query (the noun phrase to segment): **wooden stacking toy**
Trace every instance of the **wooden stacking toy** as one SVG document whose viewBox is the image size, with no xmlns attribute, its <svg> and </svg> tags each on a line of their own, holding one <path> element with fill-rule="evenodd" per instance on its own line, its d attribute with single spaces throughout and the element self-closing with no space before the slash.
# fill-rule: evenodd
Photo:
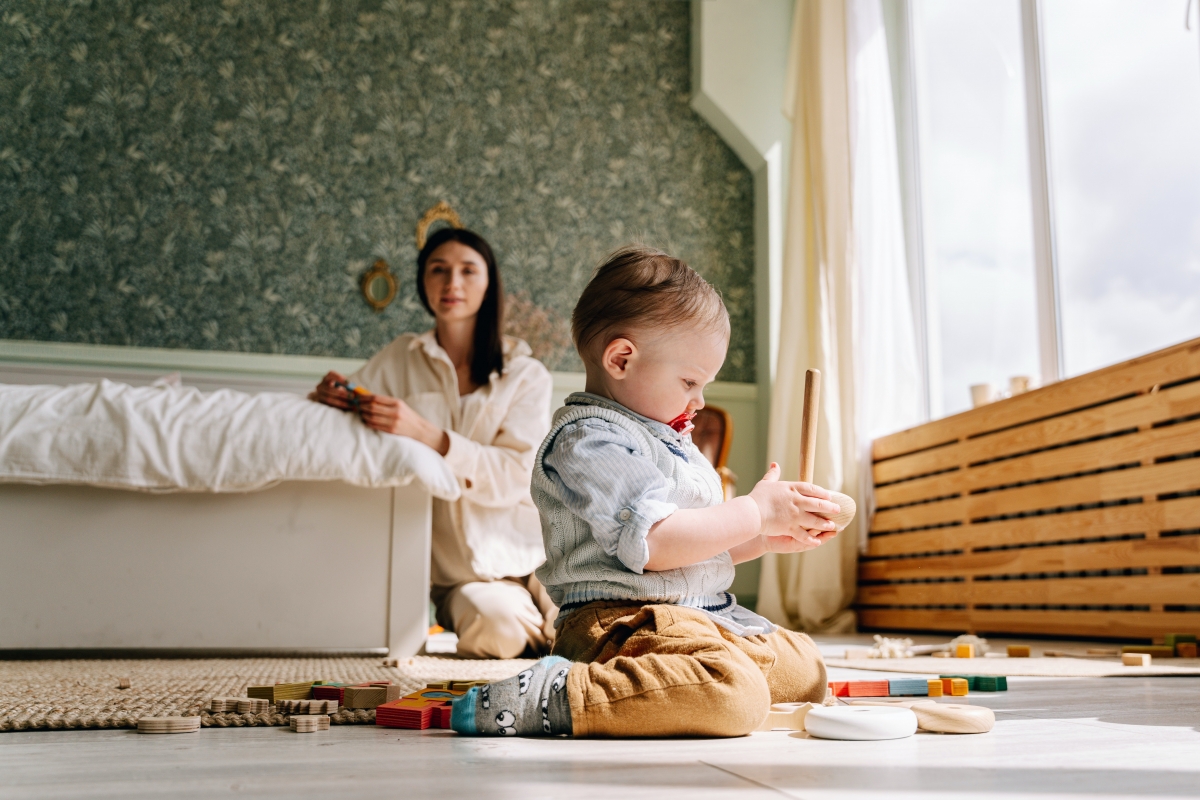
<svg viewBox="0 0 1200 800">
<path fill-rule="evenodd" d="M 169 734 L 198 732 L 201 726 L 201 720 L 200 716 L 176 717 L 166 716 L 168 717 L 145 717 L 138 720 L 137 729 L 139 733 L 154 734 Z"/>
<path fill-rule="evenodd" d="M 806 371 L 802 414 L 801 441 L 800 481 L 812 483 L 815 466 L 816 440 L 821 380 L 820 370 L 810 369 Z M 839 505 L 842 511 L 827 518 L 834 522 L 837 532 L 842 531 L 852 521 L 856 511 L 856 502 L 847 495 L 834 491 L 830 491 L 831 501 Z"/>
<path fill-rule="evenodd" d="M 917 717 L 912 710 L 904 707 L 818 706 L 809 710 L 805 718 L 805 730 L 816 738 L 859 741 L 871 741 L 904 738 L 914 734 L 918 726 Z"/>
</svg>

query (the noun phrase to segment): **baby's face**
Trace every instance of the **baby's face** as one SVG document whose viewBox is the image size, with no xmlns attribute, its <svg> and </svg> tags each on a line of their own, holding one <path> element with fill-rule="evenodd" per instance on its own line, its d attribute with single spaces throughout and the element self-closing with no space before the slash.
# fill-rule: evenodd
<svg viewBox="0 0 1200 800">
<path fill-rule="evenodd" d="M 647 331 L 631 334 L 631 338 L 614 340 L 604 350 L 604 366 L 608 379 L 606 383 L 612 398 L 628 408 L 646 417 L 668 424 L 681 414 L 698 410 L 704 406 L 703 390 L 715 377 L 724 361 L 728 345 L 728 333 L 708 327 L 678 326 L 665 332 Z"/>
</svg>

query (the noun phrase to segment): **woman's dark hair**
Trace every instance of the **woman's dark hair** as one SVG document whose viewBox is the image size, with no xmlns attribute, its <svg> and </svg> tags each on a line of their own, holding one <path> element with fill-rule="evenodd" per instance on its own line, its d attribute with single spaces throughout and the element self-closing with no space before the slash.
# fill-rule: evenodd
<svg viewBox="0 0 1200 800">
<path fill-rule="evenodd" d="M 483 237 L 467 229 L 448 227 L 439 230 L 429 236 L 417 257 L 417 289 L 421 302 L 430 314 L 434 314 L 424 286 L 425 267 L 428 260 L 439 247 L 449 242 L 457 242 L 479 253 L 487 265 L 488 287 L 477 315 L 470 372 L 472 381 L 479 386 L 488 385 L 492 371 L 503 374 L 504 366 L 502 333 L 504 321 L 503 287 L 499 270 L 491 247 Z"/>
</svg>

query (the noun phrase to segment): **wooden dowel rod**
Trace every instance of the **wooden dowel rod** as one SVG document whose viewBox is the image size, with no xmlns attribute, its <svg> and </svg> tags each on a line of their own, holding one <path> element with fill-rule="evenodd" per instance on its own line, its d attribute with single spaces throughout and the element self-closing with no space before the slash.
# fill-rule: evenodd
<svg viewBox="0 0 1200 800">
<path fill-rule="evenodd" d="M 820 370 L 808 369 L 805 378 L 801 435 L 800 481 L 812 483 L 814 471 L 821 379 Z"/>
</svg>

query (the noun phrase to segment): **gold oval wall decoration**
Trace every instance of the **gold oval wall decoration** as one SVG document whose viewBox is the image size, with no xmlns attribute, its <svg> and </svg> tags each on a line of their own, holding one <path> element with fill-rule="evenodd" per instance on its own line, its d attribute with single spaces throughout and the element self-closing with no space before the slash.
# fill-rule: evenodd
<svg viewBox="0 0 1200 800">
<path fill-rule="evenodd" d="M 464 227 L 458 215 L 450 205 L 444 201 L 439 201 L 436 205 L 427 210 L 418 222 L 416 229 L 416 243 L 418 251 L 423 248 L 427 240 L 428 229 L 435 222 L 439 220 L 445 221 L 455 228 L 460 228 Z"/>
<path fill-rule="evenodd" d="M 395 278 L 390 272 L 387 262 L 381 259 L 376 261 L 372 267 L 364 274 L 361 284 L 362 293 L 366 301 L 376 312 L 380 312 L 395 299 L 397 292 L 397 282 Z"/>
</svg>

